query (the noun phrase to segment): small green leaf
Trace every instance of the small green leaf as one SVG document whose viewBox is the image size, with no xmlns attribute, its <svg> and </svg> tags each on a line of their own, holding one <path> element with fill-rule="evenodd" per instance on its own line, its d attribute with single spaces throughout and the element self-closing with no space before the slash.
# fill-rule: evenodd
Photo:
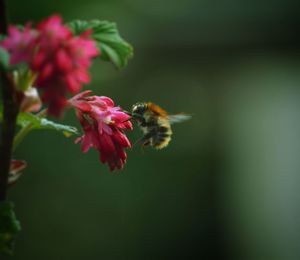
<svg viewBox="0 0 300 260">
<path fill-rule="evenodd" d="M 0 66 L 1 66 L 6 69 L 9 67 L 10 54 L 9 56 L 9 54 L 4 48 L 0 47 Z"/>
<path fill-rule="evenodd" d="M 0 252 L 5 254 L 12 255 L 13 253 L 16 236 L 21 229 L 20 222 L 17 220 L 13 209 L 14 207 L 13 203 L 8 201 L 3 201 L 5 202 L 0 202 Z"/>
<path fill-rule="evenodd" d="M 73 134 L 79 135 L 77 128 L 67 125 L 59 124 L 45 118 L 41 118 L 37 116 L 30 113 L 19 113 L 17 120 L 17 124 L 21 126 L 21 127 L 25 127 L 29 125 L 30 123 L 31 127 L 31 130 L 38 129 L 44 129 L 55 130 L 61 132 L 66 136 L 70 136 Z"/>
<path fill-rule="evenodd" d="M 27 63 L 23 62 L 20 63 L 16 64 L 11 65 L 13 64 L 11 64 L 7 69 L 7 71 L 19 71 L 23 72 L 27 70 L 28 72 L 29 66 Z"/>
<path fill-rule="evenodd" d="M 88 21 L 76 20 L 67 24 L 74 33 L 74 34 L 79 35 L 92 28 L 92 37 L 97 43 L 97 45 L 101 51 L 100 58 L 106 61 L 110 61 L 118 68 L 122 68 L 126 66 L 128 62 L 129 58 L 133 57 L 133 49 L 131 45 L 122 38 L 119 34 L 116 24 L 111 22 L 105 21 L 94 20 Z"/>
</svg>

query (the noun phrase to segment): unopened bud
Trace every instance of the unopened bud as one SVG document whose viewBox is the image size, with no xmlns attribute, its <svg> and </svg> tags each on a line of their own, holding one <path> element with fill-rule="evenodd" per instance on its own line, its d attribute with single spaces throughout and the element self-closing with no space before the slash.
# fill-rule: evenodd
<svg viewBox="0 0 300 260">
<path fill-rule="evenodd" d="M 23 98 L 21 102 L 20 109 L 23 112 L 36 112 L 40 110 L 42 105 L 42 103 L 38 93 L 37 89 L 33 87 L 32 87 L 23 92 L 24 95 Z"/>
</svg>

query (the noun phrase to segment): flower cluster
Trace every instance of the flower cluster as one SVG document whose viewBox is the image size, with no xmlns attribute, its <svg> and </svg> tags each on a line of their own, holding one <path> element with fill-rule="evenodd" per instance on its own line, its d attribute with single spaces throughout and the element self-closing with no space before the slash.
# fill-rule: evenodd
<svg viewBox="0 0 300 260">
<path fill-rule="evenodd" d="M 26 68 L 14 70 L 13 77 L 16 90 L 20 97 L 20 111 L 25 112 L 36 112 L 40 109 L 42 104 L 37 90 L 42 91 L 42 101 L 48 103 L 47 113 L 56 116 L 61 115 L 65 107 L 73 107 L 84 131 L 84 135 L 76 139 L 76 143 L 81 142 L 82 151 L 86 153 L 91 147 L 99 151 L 101 162 L 108 164 L 110 170 L 122 169 L 127 157 L 125 149 L 132 147 L 123 130 L 132 128 L 129 115 L 122 111 L 120 107 L 114 106 L 114 102 L 110 98 L 103 96 L 91 96 L 91 90 L 79 94 L 83 84 L 90 83 L 90 77 L 88 71 L 93 58 L 100 54 L 95 42 L 91 37 L 92 30 L 88 30 L 76 37 L 69 28 L 63 24 L 60 16 L 54 15 L 41 22 L 34 28 L 29 23 L 22 29 L 16 26 L 10 26 L 8 30 L 8 36 L 0 42 L 0 47 L 4 48 L 10 53 L 10 64 L 15 65 L 22 63 L 28 64 Z M 76 95 L 68 101 L 67 97 L 68 94 Z"/>
<path fill-rule="evenodd" d="M 110 170 L 114 170 L 115 168 L 122 169 L 127 157 L 125 150 L 125 148 L 129 148 L 132 146 L 124 133 L 123 134 L 123 129 L 132 130 L 132 123 L 129 121 L 130 117 L 118 107 L 114 107 L 114 103 L 110 98 L 103 96 L 89 96 L 92 91 L 85 91 L 73 97 L 69 102 L 76 110 L 76 114 L 81 124 L 84 131 L 84 135 L 76 140 L 76 143 L 81 142 L 82 151 L 86 153 L 90 148 L 94 148 L 98 150 L 100 154 L 100 158 L 101 162 L 109 164 Z"/>
<path fill-rule="evenodd" d="M 99 53 L 94 40 L 90 39 L 91 31 L 87 31 L 78 37 L 73 35 L 71 31 L 67 26 L 63 25 L 61 17 L 56 14 L 38 24 L 36 29 L 32 29 L 29 23 L 24 29 L 20 29 L 15 26 L 10 26 L 8 32 L 8 37 L 1 42 L 0 46 L 7 49 L 10 53 L 10 64 L 16 64 L 22 62 L 27 63 L 32 71 L 36 74 L 36 86 L 43 91 L 42 99 L 49 104 L 48 112 L 53 115 L 59 116 L 67 104 L 66 95 L 69 93 L 74 94 L 80 92 L 82 83 L 89 83 L 90 79 L 88 71 L 92 58 L 96 57 Z"/>
</svg>

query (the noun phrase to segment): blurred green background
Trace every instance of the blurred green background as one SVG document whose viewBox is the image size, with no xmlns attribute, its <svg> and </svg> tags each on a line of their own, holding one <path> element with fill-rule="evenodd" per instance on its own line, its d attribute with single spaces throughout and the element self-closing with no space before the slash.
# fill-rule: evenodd
<svg viewBox="0 0 300 260">
<path fill-rule="evenodd" d="M 117 72 L 111 64 L 96 60 L 92 69 L 92 83 L 89 87 L 97 94 L 111 97 L 126 110 L 136 101 L 153 101 L 172 113 L 185 112 L 194 115 L 191 121 L 173 126 L 174 136 L 170 146 L 160 152 L 136 146 L 128 152 L 128 162 L 121 173 L 110 173 L 105 165 L 100 164 L 96 150 L 82 155 L 79 145 L 57 133 L 49 131 L 31 133 L 18 149 L 15 158 L 26 160 L 29 165 L 19 183 L 10 190 L 9 197 L 16 203 L 16 211 L 23 229 L 17 241 L 14 259 L 225 259 L 300 259 L 300 194 L 299 190 L 300 178 L 300 39 L 299 34 L 300 10 L 298 1 L 219 1 L 195 0 L 177 1 L 105 0 L 65 1 L 9 0 L 8 4 L 11 23 L 23 23 L 29 20 L 37 22 L 53 13 L 60 13 L 66 22 L 77 18 L 116 21 L 123 37 L 134 45 L 135 55 L 126 69 Z M 79 126 L 73 112 L 69 110 L 63 122 Z M 142 135 L 137 127 L 129 136 L 133 143 Z"/>
</svg>

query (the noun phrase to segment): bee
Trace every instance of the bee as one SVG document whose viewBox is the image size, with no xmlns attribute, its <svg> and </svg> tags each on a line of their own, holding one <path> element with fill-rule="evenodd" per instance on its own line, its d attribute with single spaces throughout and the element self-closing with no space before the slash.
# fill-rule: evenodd
<svg viewBox="0 0 300 260">
<path fill-rule="evenodd" d="M 161 149 L 167 146 L 171 139 L 172 133 L 171 124 L 186 121 L 191 117 L 189 115 L 183 114 L 170 115 L 163 109 L 157 105 L 150 102 L 141 102 L 133 105 L 132 107 L 132 111 L 130 114 L 132 119 L 136 120 L 139 126 L 144 134 L 140 141 L 143 146 L 151 146 L 157 149 Z"/>
</svg>

